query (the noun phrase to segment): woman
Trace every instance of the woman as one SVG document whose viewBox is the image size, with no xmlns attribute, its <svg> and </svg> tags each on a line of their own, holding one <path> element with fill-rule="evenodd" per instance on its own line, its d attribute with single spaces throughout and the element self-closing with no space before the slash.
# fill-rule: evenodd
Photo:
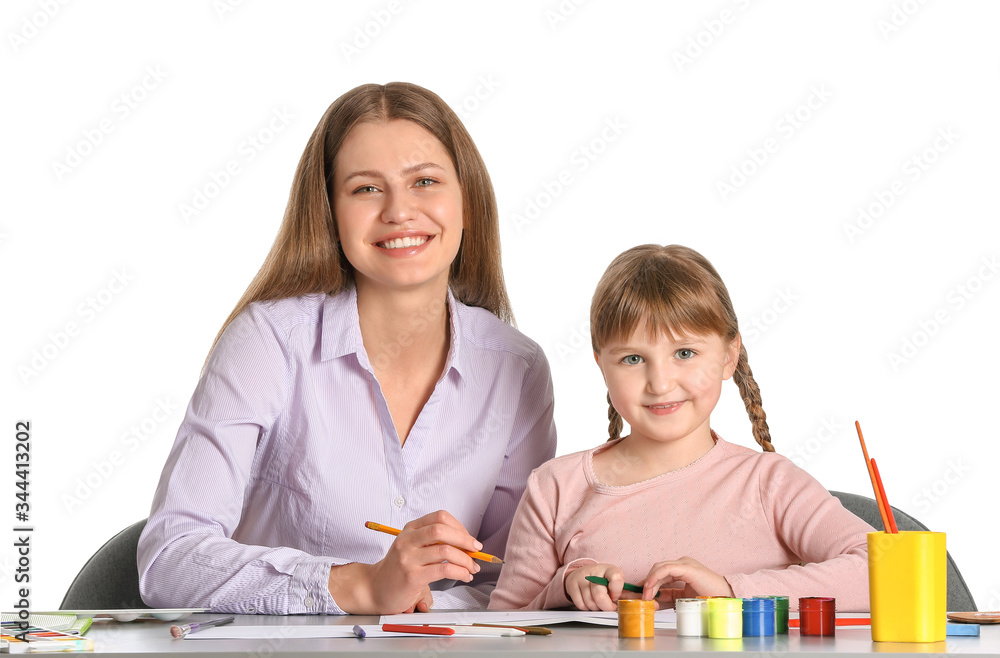
<svg viewBox="0 0 1000 658">
<path fill-rule="evenodd" d="M 332 103 L 314 132 L 298 165 L 284 220 L 272 250 L 218 336 L 162 474 L 138 553 L 141 593 L 153 607 L 209 607 L 216 611 L 271 614 L 316 613 L 384 614 L 438 608 L 485 607 L 499 569 L 473 560 L 464 551 L 504 552 L 510 522 L 531 470 L 553 456 L 555 443 L 550 372 L 541 348 L 507 324 L 512 320 L 500 266 L 499 231 L 494 193 L 482 159 L 458 118 L 434 93 L 410 84 L 361 85 Z M 403 528 L 396 539 L 364 529 L 366 520 Z"/>
</svg>

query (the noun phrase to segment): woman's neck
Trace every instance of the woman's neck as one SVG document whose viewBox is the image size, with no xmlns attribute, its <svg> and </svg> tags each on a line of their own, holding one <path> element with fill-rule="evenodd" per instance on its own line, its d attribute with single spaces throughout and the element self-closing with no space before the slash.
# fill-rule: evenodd
<svg viewBox="0 0 1000 658">
<path fill-rule="evenodd" d="M 446 362 L 450 338 L 447 297 L 447 283 L 410 290 L 397 290 L 375 289 L 360 280 L 356 285 L 360 328 L 365 349 L 376 374 L 393 372 L 397 374 L 424 373 L 430 368 L 439 376 Z"/>
</svg>

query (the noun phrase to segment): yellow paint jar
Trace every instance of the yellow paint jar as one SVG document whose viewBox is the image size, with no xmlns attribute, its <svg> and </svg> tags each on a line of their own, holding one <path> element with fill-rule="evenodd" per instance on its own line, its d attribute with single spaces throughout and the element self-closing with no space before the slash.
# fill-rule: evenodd
<svg viewBox="0 0 1000 658">
<path fill-rule="evenodd" d="M 654 619 L 656 608 L 655 602 L 651 600 L 627 599 L 621 599 L 617 602 L 619 638 L 641 638 L 654 637 Z"/>
<path fill-rule="evenodd" d="M 708 599 L 709 621 L 708 637 L 719 639 L 733 639 L 742 637 L 743 629 L 743 617 L 742 613 L 743 598 L 716 597 Z"/>
</svg>

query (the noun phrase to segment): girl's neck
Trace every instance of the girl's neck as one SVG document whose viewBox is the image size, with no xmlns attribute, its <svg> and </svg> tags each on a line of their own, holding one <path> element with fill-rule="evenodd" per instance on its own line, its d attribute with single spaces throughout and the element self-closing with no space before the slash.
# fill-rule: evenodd
<svg viewBox="0 0 1000 658">
<path fill-rule="evenodd" d="M 634 433 L 627 436 L 614 446 L 597 454 L 594 462 L 595 474 L 602 483 L 614 486 L 625 486 L 654 478 L 664 474 L 680 470 L 694 463 L 706 455 L 716 445 L 710 429 L 707 422 L 691 434 L 681 439 L 667 442 L 651 439 Z"/>
</svg>

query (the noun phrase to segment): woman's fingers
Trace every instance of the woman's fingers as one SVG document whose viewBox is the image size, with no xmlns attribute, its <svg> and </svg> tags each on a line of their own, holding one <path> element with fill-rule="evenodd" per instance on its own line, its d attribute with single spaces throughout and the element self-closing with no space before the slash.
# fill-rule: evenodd
<svg viewBox="0 0 1000 658">
<path fill-rule="evenodd" d="M 481 550 L 482 544 L 469 534 L 462 524 L 449 513 L 443 510 L 438 510 L 405 524 L 404 529 L 423 530 L 432 533 L 437 541 L 446 542 L 464 549 L 474 551 Z"/>
<path fill-rule="evenodd" d="M 446 561 L 464 567 L 471 574 L 477 573 L 481 568 L 467 552 L 481 550 L 482 544 L 468 533 L 460 523 L 446 511 L 439 511 L 424 516 L 405 525 L 402 532 L 394 543 L 394 548 L 402 554 L 411 555 L 420 550 L 419 564 L 429 564 L 435 561 Z M 464 578 L 457 578 L 461 580 L 468 580 Z"/>
<path fill-rule="evenodd" d="M 424 586 L 416 603 L 415 604 L 414 608 L 416 612 L 429 612 L 433 605 L 433 596 L 428 586 Z"/>
<path fill-rule="evenodd" d="M 407 523 L 393 542 L 384 558 L 370 568 L 365 581 L 365 591 L 370 591 L 374 610 L 381 613 L 391 610 L 405 612 L 429 610 L 434 601 L 428 583 L 446 579 L 469 583 L 482 568 L 467 552 L 482 547 L 449 512 L 438 511 Z"/>
</svg>

